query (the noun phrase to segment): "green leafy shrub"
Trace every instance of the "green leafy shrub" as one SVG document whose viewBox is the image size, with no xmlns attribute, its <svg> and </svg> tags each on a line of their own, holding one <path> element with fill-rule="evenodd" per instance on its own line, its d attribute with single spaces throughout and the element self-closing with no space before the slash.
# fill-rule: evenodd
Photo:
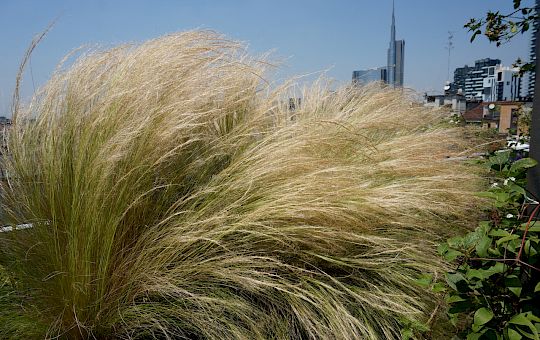
<svg viewBox="0 0 540 340">
<path fill-rule="evenodd" d="M 439 247 L 439 251 L 446 259 L 456 264 L 457 268 L 447 274 L 446 280 L 449 287 L 447 301 L 450 306 L 448 311 L 452 321 L 468 339 L 539 339 L 540 321 L 540 227 L 534 220 L 538 213 L 538 203 L 529 204 L 524 187 L 526 183 L 525 171 L 537 163 L 529 157 L 514 161 L 510 150 L 494 153 L 485 163 L 496 177 L 489 191 L 480 193 L 481 196 L 491 199 L 493 208 L 489 212 L 490 219 L 480 222 L 476 230 L 462 237 L 453 237 Z"/>
</svg>

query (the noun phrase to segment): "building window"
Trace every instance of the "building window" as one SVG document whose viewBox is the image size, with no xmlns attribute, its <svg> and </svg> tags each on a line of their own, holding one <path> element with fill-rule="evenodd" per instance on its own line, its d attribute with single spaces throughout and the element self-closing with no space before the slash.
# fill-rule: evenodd
<svg viewBox="0 0 540 340">
<path fill-rule="evenodd" d="M 502 72 L 498 72 L 497 76 L 497 80 L 500 81 L 502 80 Z"/>
</svg>

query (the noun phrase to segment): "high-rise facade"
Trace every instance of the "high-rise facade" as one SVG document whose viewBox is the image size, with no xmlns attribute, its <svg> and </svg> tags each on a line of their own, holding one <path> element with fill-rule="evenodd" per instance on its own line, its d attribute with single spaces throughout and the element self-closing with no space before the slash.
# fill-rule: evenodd
<svg viewBox="0 0 540 340">
<path fill-rule="evenodd" d="M 396 40 L 395 15 L 394 6 L 394 2 L 393 4 L 392 13 L 391 34 L 389 46 L 387 54 L 387 82 L 390 86 L 397 87 L 402 87 L 404 82 L 404 64 L 405 40 Z"/>
<path fill-rule="evenodd" d="M 469 73 L 475 67 L 470 67 L 467 65 L 463 66 L 465 67 L 456 68 L 454 72 L 454 80 L 453 85 L 452 87 L 456 89 L 456 92 L 460 92 L 464 95 L 465 87 L 465 81 Z"/>
<path fill-rule="evenodd" d="M 482 100 L 490 102 L 497 101 L 517 101 L 522 99 L 521 95 L 522 85 L 522 78 L 519 74 L 519 69 L 513 68 L 498 66 L 493 73 L 489 72 L 489 76 L 483 79 L 483 93 Z"/>
<path fill-rule="evenodd" d="M 470 67 L 466 65 L 464 67 L 458 68 L 454 71 L 454 88 L 459 92 L 465 95 L 467 100 L 476 100 L 480 101 L 483 99 L 484 89 L 484 79 L 494 76 L 496 67 L 502 63 L 499 59 L 484 58 L 484 59 L 476 60 L 474 66 Z"/>
<path fill-rule="evenodd" d="M 533 26 L 531 34 L 530 55 L 530 62 L 535 63 L 537 58 L 536 57 L 536 34 L 538 30 L 540 25 L 539 20 L 534 20 Z M 528 96 L 532 98 L 534 96 L 535 84 L 535 71 L 529 73 Z M 536 0 L 535 4 L 535 8 L 536 14 L 540 14 L 540 0 Z"/>
<path fill-rule="evenodd" d="M 373 69 L 353 71 L 352 80 L 353 84 L 358 85 L 364 85 L 371 82 L 387 82 L 387 76 L 386 67 L 381 67 L 377 68 L 373 68 Z"/>
</svg>

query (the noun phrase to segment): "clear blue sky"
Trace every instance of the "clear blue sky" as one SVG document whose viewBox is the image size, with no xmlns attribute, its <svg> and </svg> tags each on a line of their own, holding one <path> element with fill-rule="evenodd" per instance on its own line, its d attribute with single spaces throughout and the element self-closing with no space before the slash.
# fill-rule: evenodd
<svg viewBox="0 0 540 340">
<path fill-rule="evenodd" d="M 115 43 L 141 41 L 168 33 L 197 28 L 213 29 L 249 44 L 250 51 L 257 53 L 272 50 L 277 58 L 286 58 L 286 63 L 281 72 L 285 77 L 330 69 L 328 75 L 340 82 L 349 82 L 352 70 L 383 66 L 386 62 L 386 50 L 388 46 L 391 17 L 391 0 L 287 0 L 118 0 L 114 1 L 96 0 L 0 0 L 0 115 L 8 114 L 17 68 L 25 50 L 35 34 L 40 32 L 54 19 L 59 18 L 53 29 L 35 51 L 32 60 L 33 82 L 36 87 L 44 83 L 59 60 L 72 49 L 87 44 L 102 44 L 108 46 Z M 430 0 L 396 0 L 397 39 L 406 39 L 405 62 L 405 84 L 419 91 L 440 92 L 447 75 L 447 51 L 445 47 L 448 31 L 454 31 L 454 47 L 451 60 L 451 70 L 485 57 L 499 58 L 508 66 L 518 57 L 528 59 L 529 33 L 499 48 L 481 38 L 471 45 L 468 34 L 462 26 L 469 18 L 483 16 L 488 9 L 510 10 L 512 0 L 454 0 L 450 1 Z M 31 74 L 26 72 L 23 96 L 28 97 L 33 86 Z"/>
</svg>

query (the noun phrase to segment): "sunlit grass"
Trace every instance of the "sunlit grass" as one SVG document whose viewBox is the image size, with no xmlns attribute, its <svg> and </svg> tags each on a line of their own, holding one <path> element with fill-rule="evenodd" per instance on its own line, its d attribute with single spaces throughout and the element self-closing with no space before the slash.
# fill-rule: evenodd
<svg viewBox="0 0 540 340">
<path fill-rule="evenodd" d="M 293 90 L 287 86 L 274 88 L 263 81 L 268 63 L 248 56 L 241 45 L 211 32 L 188 32 L 167 36 L 138 45 L 128 45 L 84 55 L 65 70 L 58 71 L 28 106 L 17 110 L 9 143 L 9 184 L 3 186 L 3 202 L 7 224 L 33 223 L 33 228 L 0 234 L 0 263 L 11 280 L 10 289 L 21 297 L 20 325 L 13 331 L 0 329 L 0 336 L 26 332 L 32 323 L 47 325 L 39 336 L 75 338 L 108 337 L 132 338 L 287 339 L 398 339 L 401 319 L 425 321 L 433 309 L 433 294 L 412 282 L 420 272 L 439 272 L 444 266 L 435 254 L 435 243 L 473 217 L 475 208 L 471 194 L 479 184 L 471 168 L 450 159 L 464 149 L 459 130 L 443 128 L 434 112 L 411 104 L 403 92 L 369 88 L 363 90 L 347 88 L 330 91 L 323 81 L 301 91 L 303 105 L 292 113 L 286 105 Z M 0 326 L 14 318 L 11 314 L 0 313 Z"/>
</svg>

